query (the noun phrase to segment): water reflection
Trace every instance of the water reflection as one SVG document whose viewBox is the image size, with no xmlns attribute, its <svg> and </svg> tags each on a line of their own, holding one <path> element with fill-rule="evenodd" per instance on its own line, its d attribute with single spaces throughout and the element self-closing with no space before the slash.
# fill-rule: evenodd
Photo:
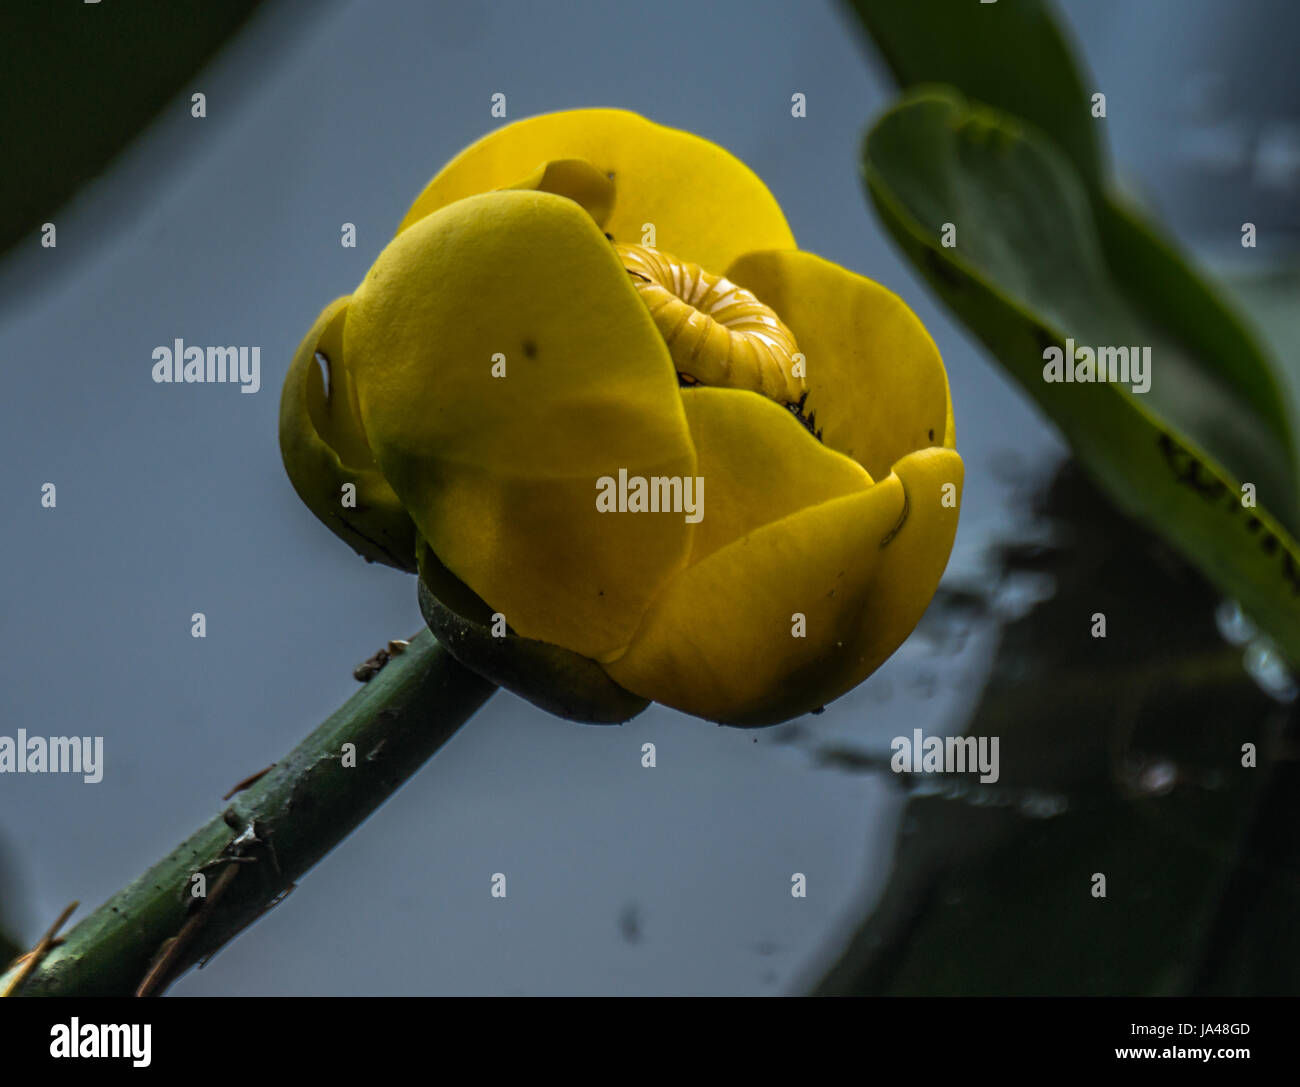
<svg viewBox="0 0 1300 1087">
<path fill-rule="evenodd" d="M 1300 905 L 1300 846 L 1276 841 L 1277 812 L 1296 825 L 1295 763 L 1282 758 L 1294 738 L 1295 680 L 1246 618 L 1164 545 L 1114 512 L 1073 464 L 1066 464 L 1033 505 L 1051 538 L 998 546 L 988 586 L 939 595 L 924 622 L 933 646 L 950 647 L 993 622 L 1001 638 L 991 676 L 964 735 L 1000 738 L 1001 766 L 997 784 L 983 785 L 975 774 L 893 774 L 887 744 L 868 752 L 841 743 L 818 750 L 821 766 L 882 776 L 908 795 L 889 883 L 878 901 L 868 905 L 838 957 L 804 987 L 820 993 L 961 994 L 1267 992 L 1300 990 L 1300 948 L 1283 971 L 1276 956 L 1233 957 L 1262 943 L 1293 945 L 1276 930 Z M 1098 909 L 1103 896 L 1119 908 Z"/>
</svg>

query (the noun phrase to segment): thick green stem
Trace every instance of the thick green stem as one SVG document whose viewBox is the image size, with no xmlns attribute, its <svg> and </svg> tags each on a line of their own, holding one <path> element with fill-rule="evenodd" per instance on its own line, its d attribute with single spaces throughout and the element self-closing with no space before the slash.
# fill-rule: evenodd
<svg viewBox="0 0 1300 1087">
<path fill-rule="evenodd" d="M 234 796 L 226 808 L 165 858 L 73 927 L 21 985 L 19 995 L 132 995 L 144 984 L 147 991 L 158 992 L 196 962 L 214 953 L 292 889 L 292 884 L 392 794 L 472 716 L 496 688 L 461 665 L 425 630 L 334 714 L 264 776 Z M 0 978 L 0 992 L 17 969 L 13 967 Z"/>
</svg>

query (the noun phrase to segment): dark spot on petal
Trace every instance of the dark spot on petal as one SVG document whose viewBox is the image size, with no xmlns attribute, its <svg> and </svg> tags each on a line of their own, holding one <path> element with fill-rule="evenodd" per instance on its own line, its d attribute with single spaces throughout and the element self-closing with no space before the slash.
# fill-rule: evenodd
<svg viewBox="0 0 1300 1087">
<path fill-rule="evenodd" d="M 537 354 L 537 348 L 534 342 L 530 340 L 524 340 L 522 347 L 524 354 L 527 358 L 535 358 Z"/>
<path fill-rule="evenodd" d="M 928 438 L 931 442 L 935 440 L 935 432 L 932 428 L 928 432 Z"/>
</svg>

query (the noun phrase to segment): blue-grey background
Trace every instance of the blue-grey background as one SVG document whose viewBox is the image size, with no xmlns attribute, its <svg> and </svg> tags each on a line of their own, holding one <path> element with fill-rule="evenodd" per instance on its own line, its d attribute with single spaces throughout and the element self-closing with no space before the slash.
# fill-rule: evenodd
<svg viewBox="0 0 1300 1087">
<path fill-rule="evenodd" d="M 232 783 L 277 759 L 356 688 L 350 670 L 382 644 L 421 625 L 411 577 L 361 563 L 299 504 L 281 468 L 276 437 L 279 388 L 289 356 L 321 306 L 357 284 L 426 180 L 454 153 L 500 123 L 488 114 L 492 93 L 508 95 L 509 119 L 580 106 L 622 106 L 721 143 L 758 171 L 782 205 L 800 245 L 895 288 L 930 328 L 948 365 L 968 483 L 948 585 L 979 585 L 988 542 L 1020 531 L 1021 481 L 1046 473 L 1063 451 L 1059 440 L 895 255 L 858 186 L 860 133 L 893 96 L 893 87 L 832 3 L 450 3 L 351 2 L 269 5 L 94 185 L 57 214 L 58 248 L 22 245 L 0 264 L 0 467 L 5 504 L 0 602 L 0 733 L 104 735 L 105 777 L 0 776 L 0 889 L 10 924 L 31 941 L 72 898 L 89 910 L 211 816 Z M 500 692 L 441 754 L 307 877 L 289 900 L 172 991 L 179 994 L 767 993 L 798 990 L 886 881 L 903 797 L 888 779 L 819 767 L 816 750 L 836 741 L 880 752 L 897 733 L 961 729 L 997 639 L 981 630 L 958 652 L 942 651 L 923 629 L 861 688 L 795 729 L 729 731 L 656 707 L 622 728 L 578 727 Z M 1209 255 L 1230 250 L 1245 219 L 1271 226 L 1263 247 L 1295 232 L 1300 145 L 1293 102 L 1275 93 L 1296 19 L 1284 3 L 1201 0 L 1080 0 L 1062 5 L 1108 103 L 1107 134 L 1123 175 L 1183 237 Z M 178 337 L 195 344 L 262 345 L 262 387 L 153 385 L 151 350 Z M 658 768 L 640 767 L 640 744 L 658 743 Z M 190 92 L 207 94 L 207 119 L 190 117 Z M 339 246 L 341 223 L 358 225 L 357 249 Z M 790 94 L 807 94 L 808 117 L 790 118 Z M 57 484 L 58 508 L 40 508 L 40 485 Z M 791 873 L 807 875 L 808 898 L 790 897 Z M 207 639 L 189 636 L 194 611 L 207 614 Z M 496 871 L 510 880 L 505 901 L 488 894 Z"/>
</svg>

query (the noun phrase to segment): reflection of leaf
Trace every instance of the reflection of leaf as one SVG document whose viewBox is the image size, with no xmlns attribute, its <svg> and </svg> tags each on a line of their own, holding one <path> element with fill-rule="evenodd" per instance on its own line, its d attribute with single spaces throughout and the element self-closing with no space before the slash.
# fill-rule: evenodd
<svg viewBox="0 0 1300 1087">
<path fill-rule="evenodd" d="M 1256 814 L 1243 854 L 1224 895 L 1195 987 L 1196 995 L 1296 995 L 1300 985 L 1300 933 L 1294 921 L 1300 910 L 1300 799 L 1300 764 L 1293 751 L 1289 760 L 1277 764 L 1273 781 Z"/>
<path fill-rule="evenodd" d="M 1000 774 L 996 785 L 969 784 L 964 798 L 923 797 L 909 801 L 887 891 L 816 988 L 822 994 L 1170 994 L 1222 990 L 1223 934 L 1259 952 L 1272 930 L 1246 932 L 1260 915 L 1279 925 L 1300 908 L 1294 791 L 1271 837 L 1290 841 L 1277 869 L 1259 857 L 1260 802 L 1285 766 L 1276 762 L 1276 719 L 1285 713 L 1252 685 L 1241 665 L 1241 652 L 1224 644 L 1213 625 L 1215 594 L 1153 538 L 1120 516 L 1070 463 L 1053 486 L 1046 509 L 1063 543 L 1033 560 L 1032 570 L 1055 578 L 1057 595 L 1005 629 L 991 679 L 966 735 L 1000 738 Z M 1294 990 L 1299 963 L 1289 936 L 1267 975 L 1256 970 L 1240 989 Z M 1239 758 L 1245 741 L 1259 745 L 1260 768 L 1244 769 Z M 1107 638 L 1091 638 L 1089 617 L 1099 611 L 1108 617 Z M 1106 875 L 1106 898 L 1092 895 L 1093 873 Z M 1015 576 L 1022 562 L 1008 552 L 1003 569 Z M 1060 797 L 1045 813 L 1036 798 Z M 1229 893 L 1240 881 L 1257 896 Z M 932 778 L 900 779 L 914 786 Z"/>
<path fill-rule="evenodd" d="M 1116 282 L 1092 218 L 1090 200 L 1066 159 L 1047 140 L 1004 114 L 969 105 L 950 91 L 930 89 L 912 93 L 878 122 L 865 143 L 865 174 L 872 198 L 893 235 L 941 296 L 1061 427 L 1079 458 L 1123 510 L 1143 521 L 1189 556 L 1225 593 L 1238 599 L 1293 660 L 1300 662 L 1300 550 L 1282 526 L 1299 524 L 1287 443 L 1221 375 L 1173 342 L 1157 319 Z M 1067 340 L 1090 346 L 1151 345 L 1151 392 L 1140 395 L 1121 383 L 1050 383 L 1043 380 L 1044 350 Z M 1259 508 L 1242 508 L 1240 483 L 1255 483 Z M 956 248 L 939 244 L 945 222 L 957 224 Z M 1132 227 L 1125 243 L 1140 247 L 1141 227 Z M 1150 260 L 1153 274 L 1166 263 L 1168 254 Z"/>
</svg>

